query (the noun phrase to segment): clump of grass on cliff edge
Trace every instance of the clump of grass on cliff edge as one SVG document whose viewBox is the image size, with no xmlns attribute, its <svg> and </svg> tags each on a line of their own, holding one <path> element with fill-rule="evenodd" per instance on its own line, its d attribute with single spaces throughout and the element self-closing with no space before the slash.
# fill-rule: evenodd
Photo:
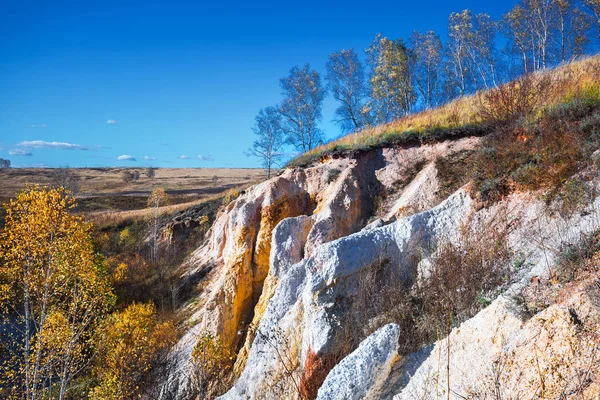
<svg viewBox="0 0 600 400">
<path fill-rule="evenodd" d="M 593 84 L 598 84 L 600 73 L 600 56 L 596 56 L 584 60 L 561 66 L 553 70 L 539 72 L 504 85 L 500 88 L 470 96 L 462 97 L 435 109 L 409 115 L 392 122 L 355 133 L 318 147 L 297 157 L 287 165 L 291 167 L 300 167 L 309 165 L 333 154 L 348 154 L 385 146 L 444 140 L 476 135 L 481 136 L 492 132 L 495 126 L 506 121 L 500 121 L 501 117 L 513 118 L 518 114 L 526 113 L 534 114 L 554 105 L 565 102 L 571 94 Z M 540 87 L 546 85 L 548 90 L 538 91 Z M 496 107 L 489 107 L 491 101 Z"/>
<path fill-rule="evenodd" d="M 528 191 L 545 189 L 548 202 L 560 198 L 576 205 L 583 183 L 577 174 L 590 166 L 593 161 L 592 155 L 600 146 L 600 83 L 590 83 L 580 87 L 564 96 L 562 101 L 545 108 L 497 126 L 482 141 L 482 147 L 467 154 L 458 154 L 437 160 L 441 187 L 447 195 L 467 182 L 473 182 L 474 195 L 485 201 L 495 201 L 513 191 Z"/>
</svg>

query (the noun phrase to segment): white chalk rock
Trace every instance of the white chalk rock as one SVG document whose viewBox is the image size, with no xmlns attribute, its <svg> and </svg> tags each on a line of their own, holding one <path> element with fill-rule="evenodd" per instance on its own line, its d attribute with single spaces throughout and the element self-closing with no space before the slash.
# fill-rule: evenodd
<svg viewBox="0 0 600 400">
<path fill-rule="evenodd" d="M 331 370 L 318 392 L 317 400 L 354 400 L 363 399 L 377 389 L 378 384 L 383 383 L 389 374 L 392 367 L 398 357 L 398 343 L 401 329 L 395 324 L 388 324 L 379 329 L 362 342 L 356 350 L 346 357 Z"/>
</svg>

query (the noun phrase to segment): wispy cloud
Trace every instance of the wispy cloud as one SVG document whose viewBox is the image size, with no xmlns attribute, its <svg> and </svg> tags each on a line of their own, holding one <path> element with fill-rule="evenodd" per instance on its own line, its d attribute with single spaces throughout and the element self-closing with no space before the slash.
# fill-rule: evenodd
<svg viewBox="0 0 600 400">
<path fill-rule="evenodd" d="M 136 161 L 136 158 L 134 156 L 128 155 L 121 155 L 117 157 L 117 160 L 122 161 Z"/>
<path fill-rule="evenodd" d="M 197 155 L 198 160 L 210 162 L 214 161 L 214 158 L 210 155 L 202 155 L 201 154 Z"/>
<path fill-rule="evenodd" d="M 143 159 L 147 161 L 153 161 L 157 159 L 156 157 L 148 156 L 144 156 Z"/>
<path fill-rule="evenodd" d="M 85 150 L 83 151 L 91 150 L 91 148 L 87 146 L 83 146 L 78 144 L 74 144 L 65 142 L 59 142 L 53 141 L 51 142 L 39 140 L 32 141 L 23 141 L 16 144 L 16 146 L 20 147 L 31 148 L 45 148 L 52 149 L 75 150 Z"/>
<path fill-rule="evenodd" d="M 186 155 L 181 155 L 177 158 L 183 160 L 189 160 L 190 158 L 190 156 Z"/>
<path fill-rule="evenodd" d="M 22 149 L 13 149 L 9 150 L 9 152 L 10 155 L 23 156 L 33 156 L 33 152 L 32 154 L 30 151 Z"/>
<path fill-rule="evenodd" d="M 117 124 L 117 120 L 112 119 L 108 119 L 106 122 L 106 124 L 112 125 L 113 124 Z"/>
<path fill-rule="evenodd" d="M 31 128 L 46 128 L 47 126 L 47 124 L 41 124 L 37 125 L 30 125 Z"/>
</svg>

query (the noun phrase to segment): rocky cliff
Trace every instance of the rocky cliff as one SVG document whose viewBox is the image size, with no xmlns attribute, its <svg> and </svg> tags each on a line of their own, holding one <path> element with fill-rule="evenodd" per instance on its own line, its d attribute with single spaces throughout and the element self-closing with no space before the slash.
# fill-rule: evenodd
<svg viewBox="0 0 600 400">
<path fill-rule="evenodd" d="M 164 398 L 281 399 L 447 399 L 598 398 L 600 358 L 600 286 L 597 274 L 600 257 L 600 159 L 598 137 L 600 130 L 599 58 L 595 57 L 526 79 L 480 97 L 466 97 L 442 108 L 357 134 L 301 157 L 306 166 L 284 169 L 278 176 L 248 189 L 219 212 L 204 244 L 185 261 L 183 279 L 194 288 L 194 297 L 181 312 L 187 316 L 163 390 Z M 492 102 L 498 92 L 509 99 L 509 107 Z M 522 101 L 527 107 L 515 114 L 510 102 Z M 537 90 L 522 98 L 524 87 Z M 389 131 L 402 126 L 403 133 Z M 338 145 L 347 153 L 335 152 Z"/>
<path fill-rule="evenodd" d="M 600 225 L 597 169 L 587 170 L 586 193 L 593 194 L 577 212 L 561 213 L 539 192 L 516 191 L 494 202 L 481 202 L 467 185 L 444 197 L 439 178 L 439 160 L 480 147 L 480 138 L 471 137 L 432 144 L 381 148 L 348 157 L 328 158 L 310 167 L 284 170 L 280 175 L 249 189 L 219 213 L 209 235 L 209 241 L 186 261 L 186 279 L 196 282 L 198 296 L 187 306 L 189 328 L 176 347 L 176 367 L 167 381 L 181 399 L 200 395 L 192 354 L 198 338 L 208 334 L 220 343 L 230 357 L 230 387 L 220 398 L 229 399 L 497 398 L 596 396 L 598 388 L 597 368 L 599 287 L 592 274 L 568 281 L 557 279 L 557 270 L 564 261 L 563 252 L 596 232 Z M 426 289 L 434 291 L 436 278 L 442 286 L 452 278 L 463 281 L 447 298 L 463 300 L 463 292 L 476 288 L 474 307 L 461 312 L 429 307 Z M 449 266 L 441 281 L 439 264 Z M 492 275 L 480 272 L 493 265 Z M 216 395 L 209 390 L 200 396 Z"/>
</svg>

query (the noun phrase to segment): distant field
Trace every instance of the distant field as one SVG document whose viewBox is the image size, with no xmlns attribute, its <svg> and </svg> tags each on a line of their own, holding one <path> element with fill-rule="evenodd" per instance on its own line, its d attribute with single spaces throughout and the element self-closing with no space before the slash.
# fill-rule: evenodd
<svg viewBox="0 0 600 400">
<path fill-rule="evenodd" d="M 264 169 L 190 168 L 181 169 L 173 168 L 160 168 L 155 170 L 155 177 L 151 179 L 143 175 L 143 169 L 105 168 L 72 168 L 70 172 L 77 177 L 79 184 L 78 199 L 80 211 L 93 214 L 137 210 L 145 208 L 148 196 L 154 188 L 161 187 L 165 189 L 172 205 L 194 202 L 220 194 L 230 189 L 244 186 L 265 180 Z M 29 184 L 52 185 L 55 169 L 47 168 L 14 168 L 10 169 L 0 169 L 0 202 L 4 203 Z M 122 174 L 124 170 L 141 172 L 139 180 L 127 183 L 123 181 Z"/>
</svg>

